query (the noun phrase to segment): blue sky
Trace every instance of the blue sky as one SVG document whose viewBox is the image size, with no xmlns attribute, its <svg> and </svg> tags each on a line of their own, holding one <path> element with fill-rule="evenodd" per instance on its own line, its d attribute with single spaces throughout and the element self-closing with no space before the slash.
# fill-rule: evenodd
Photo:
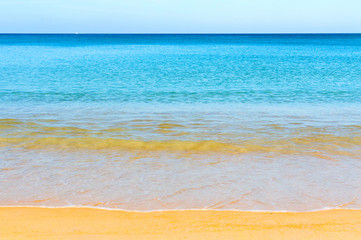
<svg viewBox="0 0 361 240">
<path fill-rule="evenodd" d="M 273 33 L 306 32 L 361 32 L 361 0 L 228 0 L 103 0 L 0 0 L 0 32 L 27 32 L 62 33 L 66 32 L 93 33 Z"/>
</svg>

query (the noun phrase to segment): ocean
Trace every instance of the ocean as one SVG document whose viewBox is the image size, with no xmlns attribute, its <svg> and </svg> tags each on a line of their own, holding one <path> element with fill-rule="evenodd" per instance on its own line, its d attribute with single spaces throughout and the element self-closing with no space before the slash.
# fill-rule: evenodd
<svg viewBox="0 0 361 240">
<path fill-rule="evenodd" d="M 361 208 L 361 34 L 136 34 L 0 34 L 0 206 L 85 206 L 142 211 L 176 209 L 223 209 L 277 211 L 308 211 L 327 208 Z"/>
</svg>

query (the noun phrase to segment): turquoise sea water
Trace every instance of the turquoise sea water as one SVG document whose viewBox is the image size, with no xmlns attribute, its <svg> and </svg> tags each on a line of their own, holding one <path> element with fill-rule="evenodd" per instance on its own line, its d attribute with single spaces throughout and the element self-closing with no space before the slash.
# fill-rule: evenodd
<svg viewBox="0 0 361 240">
<path fill-rule="evenodd" d="M 203 208 L 254 210 L 310 210 L 328 207 L 361 208 L 361 34 L 283 35 L 46 35 L 6 35 L 0 35 L 0 190 L 0 205 L 96 206 L 136 210 Z"/>
</svg>

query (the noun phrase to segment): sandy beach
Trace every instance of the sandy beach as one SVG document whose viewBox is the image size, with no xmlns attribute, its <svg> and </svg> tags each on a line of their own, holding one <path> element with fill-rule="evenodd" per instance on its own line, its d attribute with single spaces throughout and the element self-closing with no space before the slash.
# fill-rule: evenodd
<svg viewBox="0 0 361 240">
<path fill-rule="evenodd" d="M 117 211 L 87 208 L 48 208 L 26 207 L 1 207 L 0 212 L 0 235 L 2 240 L 25 239 L 31 240 L 48 239 L 61 239 L 65 240 L 72 239 L 182 239 L 294 239 L 343 239 L 361 239 L 361 210 L 331 210 L 315 212 L 286 213 L 278 212 L 252 212 L 230 211 L 194 210 L 179 211 L 135 212 Z"/>
</svg>

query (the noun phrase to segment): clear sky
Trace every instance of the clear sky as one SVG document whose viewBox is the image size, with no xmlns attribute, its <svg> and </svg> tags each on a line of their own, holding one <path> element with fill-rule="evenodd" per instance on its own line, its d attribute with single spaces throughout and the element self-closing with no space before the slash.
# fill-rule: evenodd
<svg viewBox="0 0 361 240">
<path fill-rule="evenodd" d="M 32 33 L 36 32 L 47 33 L 71 32 L 88 33 L 261 33 L 316 32 L 361 32 L 361 0 L 0 0 L 0 32 L 4 33 L 21 32 Z"/>
</svg>

